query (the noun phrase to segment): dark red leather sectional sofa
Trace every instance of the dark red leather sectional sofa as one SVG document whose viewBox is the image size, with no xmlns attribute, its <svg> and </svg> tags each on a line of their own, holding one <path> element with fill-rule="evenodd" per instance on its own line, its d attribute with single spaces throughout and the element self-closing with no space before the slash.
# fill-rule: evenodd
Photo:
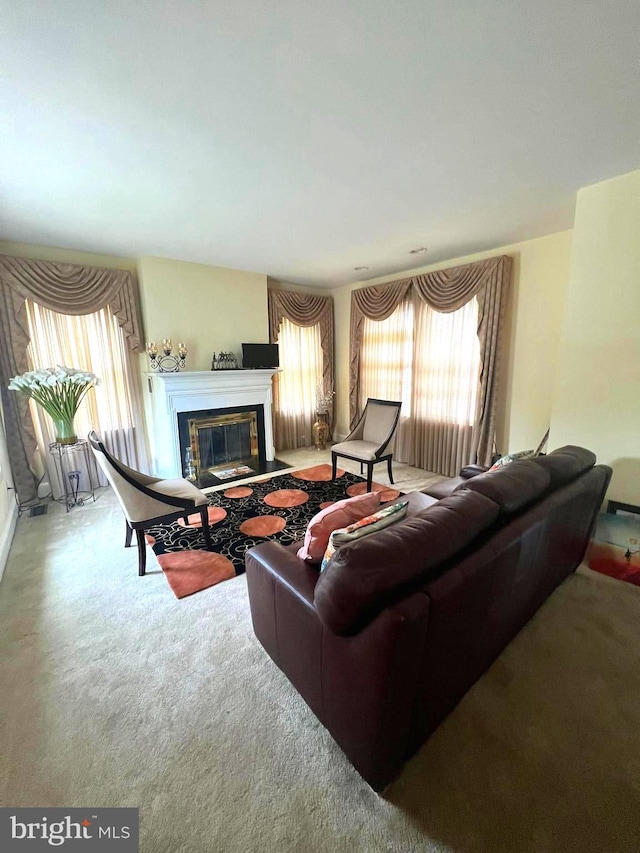
<svg viewBox="0 0 640 853">
<path fill-rule="evenodd" d="M 253 627 L 259 641 L 335 739 L 359 773 L 376 791 L 384 788 L 554 590 L 582 560 L 611 475 L 609 467 L 595 464 L 595 455 L 583 448 L 568 446 L 533 460 L 520 461 L 466 481 L 449 497 L 439 501 L 421 493 L 411 493 L 407 519 L 338 550 L 323 575 L 297 558 L 295 549 L 268 542 L 251 549 L 245 557 Z"/>
</svg>

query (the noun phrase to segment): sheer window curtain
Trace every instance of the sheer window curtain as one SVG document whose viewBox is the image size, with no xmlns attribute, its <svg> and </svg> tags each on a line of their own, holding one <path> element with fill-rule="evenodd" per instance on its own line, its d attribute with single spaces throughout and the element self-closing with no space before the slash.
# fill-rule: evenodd
<svg viewBox="0 0 640 853">
<path fill-rule="evenodd" d="M 417 467 L 451 476 L 457 475 L 463 466 L 473 461 L 472 437 L 475 418 L 480 366 L 480 350 L 477 332 L 478 318 L 477 300 L 473 298 L 457 311 L 445 313 L 435 311 L 427 303 L 420 301 L 416 308 L 416 317 L 412 397 L 412 417 L 405 438 L 405 461 Z"/>
<path fill-rule="evenodd" d="M 93 372 L 101 379 L 101 385 L 89 391 L 80 405 L 75 420 L 77 436 L 84 438 L 92 428 L 101 435 L 108 450 L 130 467 L 148 471 L 148 458 L 144 428 L 141 385 L 136 356 L 127 345 L 120 325 L 108 306 L 95 313 L 76 316 L 55 313 L 28 299 L 26 305 L 30 341 L 27 352 L 30 369 L 61 364 Z M 56 438 L 51 419 L 36 403 L 29 401 L 42 461 L 55 498 L 60 496 L 63 492 L 53 460 L 47 447 Z M 87 476 L 82 455 L 76 452 L 73 456 L 73 467 L 81 472 L 80 489 L 87 488 Z M 92 475 L 95 484 L 97 473 L 92 460 Z M 99 481 L 102 486 L 107 484 L 100 473 Z"/>
<path fill-rule="evenodd" d="M 368 398 L 402 401 L 402 407 L 395 442 L 394 456 L 400 460 L 406 454 L 405 437 L 412 410 L 411 388 L 412 384 L 414 328 L 414 307 L 410 299 L 405 299 L 386 320 L 378 321 L 364 319 L 362 347 L 360 359 L 360 374 L 358 410 L 361 414 Z"/>
<path fill-rule="evenodd" d="M 360 385 L 359 408 L 361 412 L 368 397 L 402 400 L 401 417 L 396 438 L 394 457 L 400 461 L 428 470 L 452 476 L 471 460 L 473 431 L 480 366 L 480 351 L 477 333 L 478 301 L 474 298 L 458 310 L 448 313 L 436 312 L 421 300 L 406 298 L 387 320 L 381 321 L 365 319 L 360 364 Z"/>
<path fill-rule="evenodd" d="M 277 450 L 292 449 L 313 444 L 311 428 L 315 420 L 317 386 L 323 376 L 323 359 L 320 324 L 305 327 L 296 325 L 284 317 L 280 323 L 278 339 L 281 371 L 274 378 L 274 439 Z"/>
</svg>

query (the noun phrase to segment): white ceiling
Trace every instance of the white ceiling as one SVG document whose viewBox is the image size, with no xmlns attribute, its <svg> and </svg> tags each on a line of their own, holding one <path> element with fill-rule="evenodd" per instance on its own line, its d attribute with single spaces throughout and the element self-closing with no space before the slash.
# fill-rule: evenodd
<svg viewBox="0 0 640 853">
<path fill-rule="evenodd" d="M 74 0 L 4 0 L 2 50 L 5 68 L 0 155 L 2 194 L 0 236 L 9 239 L 127 256 L 156 255 L 266 273 L 277 278 L 328 288 L 572 227 L 576 189 L 637 168 L 640 163 L 640 4 L 635 0 L 465 0 L 321 0 L 209 0 Z M 408 251 L 424 244 L 430 251 L 417 257 Z"/>
</svg>

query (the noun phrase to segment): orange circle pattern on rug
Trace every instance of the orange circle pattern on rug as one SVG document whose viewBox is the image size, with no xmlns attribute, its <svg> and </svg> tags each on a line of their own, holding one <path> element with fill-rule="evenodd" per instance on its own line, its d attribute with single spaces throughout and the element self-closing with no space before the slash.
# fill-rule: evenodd
<svg viewBox="0 0 640 853">
<path fill-rule="evenodd" d="M 324 501 L 326 502 L 321 502 L 319 506 L 320 510 L 326 509 L 328 507 L 333 505 L 337 502 L 335 501 Z"/>
<path fill-rule="evenodd" d="M 186 550 L 177 552 L 169 552 L 160 555 L 156 558 L 177 598 L 182 598 L 207 588 L 229 578 L 235 577 L 236 573 L 232 561 L 220 554 L 201 550 Z"/>
<path fill-rule="evenodd" d="M 303 480 L 319 482 L 323 481 L 327 482 L 332 480 L 332 466 L 326 463 L 292 472 L 291 476 Z M 337 477 L 343 477 L 346 470 L 338 468 L 336 474 Z"/>
<path fill-rule="evenodd" d="M 145 539 L 147 544 L 152 547 L 155 545 L 156 541 L 155 537 L 149 534 L 145 534 Z"/>
<path fill-rule="evenodd" d="M 214 524 L 224 519 L 227 515 L 227 511 L 219 507 L 208 506 L 208 513 L 209 525 Z M 178 519 L 178 523 L 183 527 L 202 528 L 200 513 L 189 515 L 187 525 L 182 517 Z"/>
<path fill-rule="evenodd" d="M 372 491 L 380 493 L 380 498 L 382 503 L 389 501 L 394 500 L 400 496 L 400 491 L 374 482 L 372 485 Z M 352 497 L 366 493 L 366 483 L 358 483 L 348 487 L 346 491 L 349 496 Z"/>
<path fill-rule="evenodd" d="M 267 494 L 263 499 L 266 504 L 272 507 L 284 508 L 288 508 L 300 505 L 308 501 L 309 495 L 304 491 L 296 489 L 282 489 Z"/>
<path fill-rule="evenodd" d="M 240 530 L 244 535 L 252 537 L 267 537 L 276 534 L 283 530 L 286 525 L 285 519 L 280 516 L 257 516 L 247 520 L 240 525 Z"/>
<path fill-rule="evenodd" d="M 253 493 L 253 489 L 247 486 L 241 486 L 237 487 L 233 487 L 226 490 L 223 494 L 225 498 L 236 499 L 248 497 Z"/>
</svg>

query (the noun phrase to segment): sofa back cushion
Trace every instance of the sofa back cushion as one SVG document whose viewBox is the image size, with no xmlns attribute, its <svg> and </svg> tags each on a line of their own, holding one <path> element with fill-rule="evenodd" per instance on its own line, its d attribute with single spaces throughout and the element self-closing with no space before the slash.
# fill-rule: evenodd
<svg viewBox="0 0 640 853">
<path fill-rule="evenodd" d="M 534 462 L 549 473 L 551 480 L 551 488 L 555 489 L 574 480 L 595 465 L 596 457 L 594 453 L 582 447 L 568 445 L 557 449 L 545 456 L 536 457 Z"/>
<path fill-rule="evenodd" d="M 425 575 L 458 552 L 495 521 L 499 513 L 499 505 L 484 495 L 470 491 L 461 491 L 397 524 L 350 544 L 342 546 L 332 558 L 316 584 L 314 602 L 319 618 L 334 634 L 346 634 L 356 630 L 382 608 L 395 590 Z"/>
<path fill-rule="evenodd" d="M 532 460 L 513 461 L 512 463 L 494 471 L 489 471 L 464 482 L 457 487 L 456 492 L 468 490 L 482 494 L 494 501 L 500 507 L 500 516 L 508 516 L 520 511 L 535 500 L 539 498 L 548 490 L 551 480 L 549 473 Z"/>
</svg>

